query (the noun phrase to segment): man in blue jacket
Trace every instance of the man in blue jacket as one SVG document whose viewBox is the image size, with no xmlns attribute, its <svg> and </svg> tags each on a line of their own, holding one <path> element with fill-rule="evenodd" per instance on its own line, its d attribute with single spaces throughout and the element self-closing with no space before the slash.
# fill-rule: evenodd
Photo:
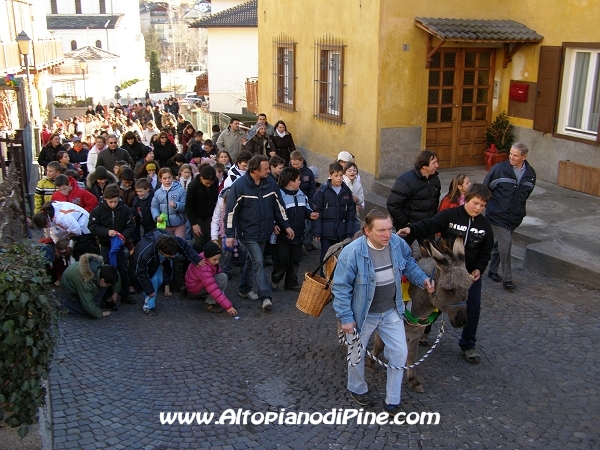
<svg viewBox="0 0 600 450">
<path fill-rule="evenodd" d="M 494 247 L 488 272 L 488 276 L 494 281 L 498 282 L 503 281 L 503 287 L 508 290 L 512 290 L 516 288 L 512 280 L 511 261 L 512 233 L 521 223 L 526 214 L 526 201 L 533 190 L 536 182 L 536 173 L 526 159 L 529 149 L 523 142 L 515 142 L 510 150 L 509 160 L 494 165 L 482 183 L 491 190 L 492 196 L 486 207 L 486 217 L 492 225 L 494 237 Z M 502 277 L 497 272 L 501 265 Z"/>
<path fill-rule="evenodd" d="M 267 180 L 269 173 L 269 165 L 268 158 L 263 155 L 256 155 L 249 160 L 247 172 L 233 183 L 228 197 L 226 211 L 226 247 L 233 248 L 236 237 L 246 249 L 248 256 L 242 272 L 239 288 L 239 294 L 243 297 L 255 300 L 261 300 L 262 311 L 268 311 L 272 308 L 271 286 L 263 267 L 263 255 L 265 245 L 274 230 L 275 224 L 286 233 L 288 239 L 294 240 L 294 232 L 287 220 L 285 210 L 280 201 L 279 189 Z M 253 279 L 257 287 L 257 295 L 252 290 Z M 249 276 L 252 270 L 252 278 Z"/>
<path fill-rule="evenodd" d="M 407 356 L 407 347 L 404 326 L 402 317 L 404 309 L 401 290 L 401 276 L 405 274 L 412 284 L 423 287 L 431 293 L 434 291 L 434 284 L 417 264 L 412 256 L 412 251 L 406 242 L 392 232 L 393 224 L 389 213 L 373 209 L 365 219 L 364 235 L 347 245 L 340 254 L 335 271 L 332 292 L 334 299 L 333 305 L 344 332 L 352 334 L 355 328 L 360 334 L 360 340 L 363 347 L 358 364 L 353 365 L 351 360 L 356 360 L 357 355 L 351 355 L 348 365 L 348 380 L 347 387 L 352 398 L 363 407 L 372 404 L 364 377 L 364 353 L 372 333 L 377 330 L 385 345 L 386 356 L 391 366 L 401 367 L 405 364 Z M 383 411 L 394 416 L 400 411 L 401 390 L 403 370 L 392 368 L 387 368 L 386 397 L 383 404 Z"/>
</svg>

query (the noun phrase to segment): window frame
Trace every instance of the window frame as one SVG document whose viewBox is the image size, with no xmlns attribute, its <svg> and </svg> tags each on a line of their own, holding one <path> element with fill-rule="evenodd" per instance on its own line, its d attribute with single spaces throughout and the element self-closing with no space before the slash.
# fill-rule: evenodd
<svg viewBox="0 0 600 450">
<path fill-rule="evenodd" d="M 563 63 L 561 69 L 561 81 L 559 85 L 559 95 L 556 132 L 557 135 L 580 139 L 585 142 L 597 142 L 600 136 L 600 113 L 596 125 L 596 132 L 586 130 L 590 122 L 593 106 L 590 98 L 594 91 L 598 97 L 600 93 L 600 83 L 597 77 L 600 70 L 600 45 L 594 46 L 587 44 L 582 44 L 573 46 L 563 44 Z M 585 83 L 582 108 L 582 128 L 578 129 L 568 125 L 572 113 L 574 90 L 579 77 L 576 73 L 577 67 L 577 56 L 584 53 L 591 54 L 588 64 Z"/>
<path fill-rule="evenodd" d="M 327 35 L 315 41 L 315 68 L 314 117 L 317 119 L 340 125 L 344 124 L 343 118 L 344 94 L 345 44 L 339 39 L 337 39 L 330 35 Z M 334 61 L 336 55 L 338 60 L 335 64 Z M 335 105 L 331 104 L 335 99 Z M 333 63 L 337 67 L 332 67 Z"/>
<path fill-rule="evenodd" d="M 282 33 L 273 40 L 273 64 L 274 68 L 273 75 L 273 106 L 279 109 L 295 112 L 296 82 L 297 77 L 296 74 L 296 42 L 291 38 Z"/>
</svg>

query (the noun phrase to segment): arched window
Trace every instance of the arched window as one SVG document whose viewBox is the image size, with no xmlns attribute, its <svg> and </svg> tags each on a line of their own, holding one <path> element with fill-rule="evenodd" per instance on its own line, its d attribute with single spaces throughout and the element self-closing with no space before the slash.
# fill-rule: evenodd
<svg viewBox="0 0 600 450">
<path fill-rule="evenodd" d="M 101 49 L 102 48 L 102 44 L 101 40 L 96 40 L 95 47 L 96 45 L 96 47 Z"/>
<path fill-rule="evenodd" d="M 72 40 L 71 43 L 71 50 L 76 50 L 77 48 L 77 42 L 74 40 Z"/>
</svg>

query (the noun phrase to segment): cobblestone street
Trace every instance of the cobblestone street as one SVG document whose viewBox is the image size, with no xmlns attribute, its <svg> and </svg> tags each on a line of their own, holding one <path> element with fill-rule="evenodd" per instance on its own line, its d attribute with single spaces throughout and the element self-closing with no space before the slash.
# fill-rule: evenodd
<svg viewBox="0 0 600 450">
<path fill-rule="evenodd" d="M 429 359 L 418 369 L 427 393 L 419 394 L 403 389 L 402 406 L 408 411 L 433 411 L 441 413 L 440 425 L 293 425 L 160 425 L 159 412 L 206 411 L 218 414 L 230 408 L 260 411 L 330 412 L 333 408 L 357 408 L 347 394 L 345 356 L 337 341 L 335 317 L 330 304 L 319 319 L 310 317 L 295 309 L 296 293 L 279 290 L 274 293 L 273 312 L 264 314 L 257 303 L 237 297 L 238 275 L 226 290 L 241 318 L 205 312 L 200 301 L 175 296 L 169 299 L 159 296 L 157 317 L 145 316 L 138 305 L 124 305 L 107 319 L 95 320 L 69 315 L 60 320 L 60 340 L 50 376 L 54 448 L 108 449 L 281 448 L 419 448 L 506 448 L 583 449 L 600 447 L 600 432 L 594 422 L 600 415 L 600 357 L 594 346 L 600 330 L 600 292 L 515 268 L 516 291 L 508 292 L 485 276 L 478 347 L 482 360 L 478 366 L 469 365 L 460 355 L 457 330 L 449 330 Z M 379 412 L 385 392 L 385 369 L 367 370 L 367 380 L 381 401 L 371 410 Z M 303 270 L 316 266 L 316 251 L 303 261 Z"/>
</svg>

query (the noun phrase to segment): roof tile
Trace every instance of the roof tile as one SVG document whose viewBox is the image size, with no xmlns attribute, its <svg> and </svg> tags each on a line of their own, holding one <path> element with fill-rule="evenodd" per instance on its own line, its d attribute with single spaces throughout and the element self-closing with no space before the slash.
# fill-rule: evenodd
<svg viewBox="0 0 600 450">
<path fill-rule="evenodd" d="M 415 22 L 418 26 L 439 38 L 445 40 L 458 40 L 504 42 L 540 42 L 544 37 L 522 24 L 511 20 L 483 20 L 440 18 L 430 18 L 416 17 Z"/>
<path fill-rule="evenodd" d="M 190 28 L 215 28 L 238 27 L 258 27 L 258 0 L 251 0 L 247 2 L 211 15 L 194 22 L 190 26 Z"/>
<path fill-rule="evenodd" d="M 46 17 L 48 30 L 69 29 L 104 29 L 105 27 L 109 29 L 115 29 L 124 14 L 48 14 Z M 107 20 L 108 22 L 108 26 L 106 26 Z"/>
</svg>

